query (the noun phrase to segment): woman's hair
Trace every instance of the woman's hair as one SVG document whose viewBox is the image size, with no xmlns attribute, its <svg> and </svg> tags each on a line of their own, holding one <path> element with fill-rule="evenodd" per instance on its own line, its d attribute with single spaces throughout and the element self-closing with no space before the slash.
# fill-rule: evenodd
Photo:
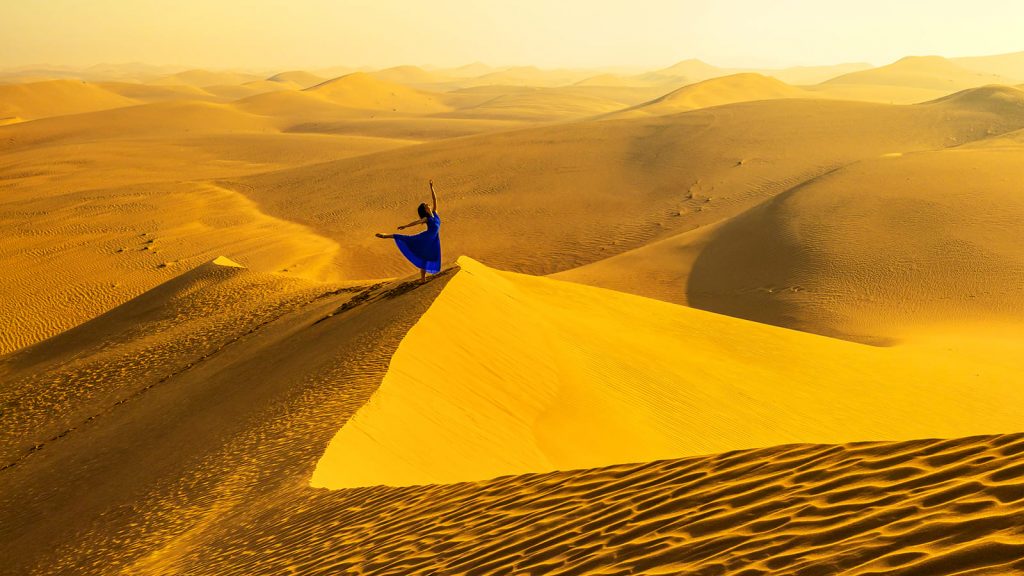
<svg viewBox="0 0 1024 576">
<path fill-rule="evenodd" d="M 418 206 L 417 211 L 421 218 L 428 218 L 431 214 L 430 209 L 426 203 L 422 203 Z"/>
</svg>

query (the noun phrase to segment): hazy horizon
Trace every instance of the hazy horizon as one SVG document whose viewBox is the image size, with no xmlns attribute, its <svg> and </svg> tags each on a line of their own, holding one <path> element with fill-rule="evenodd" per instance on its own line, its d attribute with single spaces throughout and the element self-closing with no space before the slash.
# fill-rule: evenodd
<svg viewBox="0 0 1024 576">
<path fill-rule="evenodd" d="M 9 15 L 0 24 L 0 67 L 65 66 L 79 68 L 108 63 L 145 63 L 161 67 L 255 70 L 313 69 L 341 66 L 376 69 L 402 65 L 445 68 L 480 62 L 496 67 L 533 65 L 543 68 L 604 69 L 648 69 L 668 66 L 682 60 L 697 59 L 722 68 L 778 68 L 855 63 L 882 65 L 910 55 L 936 55 L 950 58 L 1011 53 L 1024 50 L 1015 24 L 1024 20 L 1024 4 L 1002 0 L 983 0 L 967 6 L 952 1 L 929 2 L 927 12 L 908 3 L 892 6 L 877 0 L 868 0 L 853 7 L 796 0 L 776 2 L 690 0 L 604 3 L 596 13 L 592 4 L 575 0 L 556 3 L 479 3 L 468 0 L 440 0 L 428 6 L 400 0 L 332 2 L 328 0 L 306 0 L 298 4 L 267 0 L 256 6 L 236 0 L 214 4 L 185 0 L 171 10 L 154 1 L 101 0 L 87 5 L 68 0 L 46 2 L 25 2 L 8 8 Z"/>
</svg>

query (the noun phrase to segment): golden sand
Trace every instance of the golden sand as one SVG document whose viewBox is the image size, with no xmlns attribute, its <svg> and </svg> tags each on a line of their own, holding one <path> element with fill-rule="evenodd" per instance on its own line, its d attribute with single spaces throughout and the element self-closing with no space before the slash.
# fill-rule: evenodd
<svg viewBox="0 0 1024 576">
<path fill-rule="evenodd" d="M 290 70 L 260 73 L 108 65 L 91 69 L 86 82 L 65 69 L 0 72 L 0 335 L 0 574 L 323 574 L 1012 573 L 1024 571 L 1020 413 L 1024 307 L 1024 91 L 1024 60 L 1012 55 L 972 58 L 911 57 L 881 67 L 853 64 L 779 70 L 725 70 L 694 59 L 648 72 L 489 67 Z M 381 233 L 412 219 L 430 178 L 438 187 L 446 268 L 424 284 Z"/>
</svg>

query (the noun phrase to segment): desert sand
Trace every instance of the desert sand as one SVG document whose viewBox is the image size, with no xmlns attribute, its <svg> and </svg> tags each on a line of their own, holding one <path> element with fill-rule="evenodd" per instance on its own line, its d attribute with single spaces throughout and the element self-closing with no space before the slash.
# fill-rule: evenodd
<svg viewBox="0 0 1024 576">
<path fill-rule="evenodd" d="M 777 574 L 998 574 L 1024 571 L 1022 397 L 1024 358 L 1024 70 L 1019 53 L 977 58 L 908 57 L 880 67 L 857 63 L 785 69 L 733 70 L 692 59 L 650 70 L 469 66 L 252 70 L 173 69 L 145 64 L 19 68 L 0 73 L 0 574 Z M 432 178 L 438 187 L 444 270 L 424 283 L 391 243 L 372 236 L 412 220 Z"/>
</svg>

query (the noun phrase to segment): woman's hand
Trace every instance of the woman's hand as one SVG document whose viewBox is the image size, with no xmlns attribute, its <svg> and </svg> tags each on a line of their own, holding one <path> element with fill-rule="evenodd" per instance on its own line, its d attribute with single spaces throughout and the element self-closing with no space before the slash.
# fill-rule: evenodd
<svg viewBox="0 0 1024 576">
<path fill-rule="evenodd" d="M 402 230 L 405 229 L 406 226 L 402 225 L 397 226 L 398 230 Z"/>
</svg>

